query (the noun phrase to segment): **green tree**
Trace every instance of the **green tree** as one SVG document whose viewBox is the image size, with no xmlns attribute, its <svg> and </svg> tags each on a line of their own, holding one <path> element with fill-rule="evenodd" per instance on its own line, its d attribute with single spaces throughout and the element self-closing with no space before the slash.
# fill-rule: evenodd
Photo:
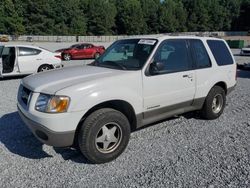
<svg viewBox="0 0 250 188">
<path fill-rule="evenodd" d="M 240 15 L 235 22 L 233 26 L 234 31 L 235 30 L 244 31 L 250 31 L 250 0 L 243 0 L 243 1 L 240 8 Z"/>
<path fill-rule="evenodd" d="M 145 28 L 146 23 L 145 22 L 143 15 L 141 4 L 139 0 L 121 0 L 123 1 L 118 1 L 117 5 L 118 9 L 117 20 L 118 33 L 121 34 L 133 35 L 146 33 Z"/>
<path fill-rule="evenodd" d="M 12 0 L 2 0 L 0 3 L 0 33 L 4 33 L 12 35 L 17 35 L 24 34 L 25 30 L 25 28 L 23 25 L 23 18 L 19 16 L 17 10 L 16 12 L 15 6 Z"/>
<path fill-rule="evenodd" d="M 26 28 L 27 34 L 40 35 L 49 35 L 53 34 L 54 21 L 53 16 L 53 10 L 50 5 L 51 0 L 39 0 L 35 1 L 31 0 L 28 0 L 25 14 L 24 23 Z"/>
<path fill-rule="evenodd" d="M 179 32 L 186 31 L 186 11 L 183 6 L 182 2 L 178 1 L 170 0 L 165 0 L 160 8 L 159 15 L 159 19 L 160 31 L 161 33 L 172 32 Z"/>
<path fill-rule="evenodd" d="M 52 7 L 54 11 L 53 18 L 55 22 L 55 27 L 54 25 L 53 33 L 63 35 L 85 35 L 87 31 L 87 19 L 82 6 L 84 1 L 80 0 L 69 0 L 62 3 L 60 0 L 55 0 L 53 5 Z"/>
<path fill-rule="evenodd" d="M 190 1 L 186 0 L 184 2 L 184 6 L 185 6 L 188 12 L 187 21 L 188 19 L 187 26 L 189 31 L 209 31 L 210 29 L 210 22 L 209 24 L 210 17 L 209 17 L 207 1 L 205 0 L 194 0 Z"/>
<path fill-rule="evenodd" d="M 109 0 L 93 0 L 95 1 L 90 1 L 88 7 L 88 33 L 92 35 L 106 35 L 113 34 L 113 30 L 112 30 L 115 26 L 115 17 L 117 12 L 116 7 L 114 2 Z"/>
<path fill-rule="evenodd" d="M 159 28 L 160 30 L 159 23 L 159 12 L 161 5 L 161 1 L 159 0 L 140 0 L 143 14 L 144 20 L 146 23 L 145 28 L 144 26 L 144 31 L 147 33 L 159 33 Z"/>
</svg>

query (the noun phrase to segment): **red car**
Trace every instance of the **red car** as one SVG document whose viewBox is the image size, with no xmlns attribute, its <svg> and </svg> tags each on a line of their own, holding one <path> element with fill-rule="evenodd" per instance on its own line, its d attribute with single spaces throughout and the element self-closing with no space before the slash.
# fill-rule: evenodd
<svg viewBox="0 0 250 188">
<path fill-rule="evenodd" d="M 82 44 L 78 44 L 72 45 L 72 46 L 68 48 L 62 49 L 57 50 L 56 52 L 61 52 L 63 60 L 70 61 L 68 60 L 75 59 L 88 59 L 97 58 L 102 54 L 103 54 L 105 50 L 104 46 L 94 46 L 93 44 L 83 43 Z"/>
</svg>

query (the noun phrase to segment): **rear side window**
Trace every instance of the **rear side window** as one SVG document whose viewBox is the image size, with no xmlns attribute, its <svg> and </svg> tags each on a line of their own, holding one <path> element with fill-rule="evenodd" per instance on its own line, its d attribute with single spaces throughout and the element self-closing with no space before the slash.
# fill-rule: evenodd
<svg viewBox="0 0 250 188">
<path fill-rule="evenodd" d="M 27 56 L 36 55 L 40 53 L 42 51 L 37 49 L 24 47 L 19 47 L 19 56 Z"/>
<path fill-rule="evenodd" d="M 209 56 L 205 47 L 202 41 L 200 40 L 199 40 L 194 39 L 189 41 L 191 45 L 192 49 L 193 56 L 195 59 L 196 64 L 196 68 L 198 68 L 198 69 L 211 67 L 211 62 Z"/>
<path fill-rule="evenodd" d="M 218 65 L 220 66 L 233 64 L 234 62 L 230 53 L 226 45 L 223 41 L 215 40 L 208 40 L 207 42 L 209 46 Z"/>
</svg>

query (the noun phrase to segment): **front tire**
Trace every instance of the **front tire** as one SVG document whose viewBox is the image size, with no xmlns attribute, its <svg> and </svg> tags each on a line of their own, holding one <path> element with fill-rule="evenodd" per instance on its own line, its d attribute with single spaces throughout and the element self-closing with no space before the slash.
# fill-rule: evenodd
<svg viewBox="0 0 250 188">
<path fill-rule="evenodd" d="M 223 112 L 225 107 L 226 101 L 226 97 L 225 90 L 219 86 L 214 86 L 210 91 L 207 96 L 205 102 L 201 111 L 201 116 L 205 119 L 212 120 L 218 118 Z"/>
<path fill-rule="evenodd" d="M 89 115 L 86 119 L 82 125 L 78 134 L 78 142 L 80 150 L 85 157 L 92 163 L 105 163 L 113 160 L 119 156 L 125 149 L 129 141 L 130 133 L 130 125 L 128 120 L 125 115 L 118 111 L 113 109 L 108 108 L 104 108 L 96 111 Z"/>
</svg>

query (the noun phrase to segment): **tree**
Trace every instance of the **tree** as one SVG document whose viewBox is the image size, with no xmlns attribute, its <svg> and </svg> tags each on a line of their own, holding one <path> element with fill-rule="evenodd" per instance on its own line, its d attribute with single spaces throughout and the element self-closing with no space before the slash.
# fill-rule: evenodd
<svg viewBox="0 0 250 188">
<path fill-rule="evenodd" d="M 205 0 L 194 0 L 190 1 L 188 0 L 184 0 L 184 5 L 186 8 L 188 13 L 187 20 L 188 20 L 187 25 L 189 31 L 209 31 L 210 29 L 210 25 L 209 21 L 210 19 L 208 11 L 207 1 Z"/>
<path fill-rule="evenodd" d="M 62 35 L 85 35 L 87 31 L 87 19 L 82 6 L 83 5 L 83 1 L 79 0 L 68 0 L 62 3 L 60 0 L 55 0 L 53 5 L 52 8 L 54 11 L 53 18 L 55 21 L 55 26 L 52 33 L 56 33 Z"/>
<path fill-rule="evenodd" d="M 49 35 L 53 34 L 54 21 L 53 16 L 53 10 L 50 5 L 49 0 L 38 0 L 34 2 L 33 0 L 28 0 L 27 5 L 26 11 L 24 16 L 24 23 L 26 28 L 27 34 L 40 35 Z"/>
<path fill-rule="evenodd" d="M 112 28 L 115 26 L 115 17 L 117 12 L 116 7 L 114 2 L 107 0 L 93 0 L 95 1 L 90 1 L 88 7 L 88 33 L 92 35 L 106 35 L 113 34 Z"/>
<path fill-rule="evenodd" d="M 183 6 L 182 2 L 178 1 L 171 0 L 167 0 L 163 2 L 162 1 L 162 5 L 160 8 L 159 20 L 160 30 L 161 33 L 174 32 L 179 32 L 186 31 L 186 11 Z"/>
<path fill-rule="evenodd" d="M 146 33 L 159 33 L 159 28 L 160 30 L 159 23 L 159 12 L 161 5 L 161 1 L 159 0 L 140 0 L 143 14 L 144 20 L 146 22 L 145 29 L 144 29 Z"/>
<path fill-rule="evenodd" d="M 138 34 L 142 34 L 146 32 L 144 29 L 146 24 L 144 19 L 140 1 L 138 0 L 121 0 L 123 1 L 118 1 L 117 5 L 118 9 L 118 13 L 116 18 L 117 20 L 118 33 L 121 34 L 134 35 Z"/>
<path fill-rule="evenodd" d="M 23 25 L 23 18 L 19 16 L 15 8 L 14 4 L 12 0 L 2 0 L 0 3 L 0 33 L 4 33 L 12 35 L 17 35 L 24 34 L 25 28 Z"/>
<path fill-rule="evenodd" d="M 233 29 L 235 30 L 242 31 L 250 31 L 250 18 L 249 20 L 250 16 L 250 0 L 243 0 L 243 1 L 240 8 L 240 15 L 235 21 L 233 25 Z"/>
</svg>

